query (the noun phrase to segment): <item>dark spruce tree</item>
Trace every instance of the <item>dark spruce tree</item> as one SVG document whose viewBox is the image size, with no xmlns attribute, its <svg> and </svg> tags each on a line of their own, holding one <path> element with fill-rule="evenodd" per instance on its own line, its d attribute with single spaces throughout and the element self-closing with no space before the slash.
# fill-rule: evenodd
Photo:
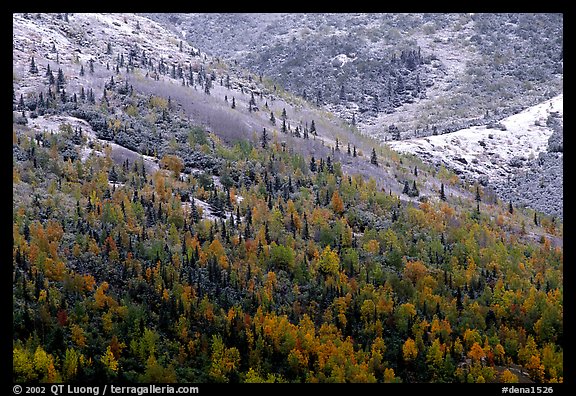
<svg viewBox="0 0 576 396">
<path fill-rule="evenodd" d="M 408 180 L 405 180 L 404 185 L 404 187 L 402 193 L 408 195 L 409 195 L 410 191 L 410 188 Z"/>
<path fill-rule="evenodd" d="M 372 165 L 379 166 L 376 154 L 375 148 L 372 149 L 372 150 L 370 162 Z"/>
<path fill-rule="evenodd" d="M 263 128 L 263 129 L 260 141 L 261 143 L 261 147 L 264 149 L 268 148 L 269 137 L 266 128 Z"/>
<path fill-rule="evenodd" d="M 317 136 L 317 132 L 315 124 L 315 121 L 313 120 L 312 119 L 310 129 L 310 133 L 314 135 L 315 136 Z"/>
<path fill-rule="evenodd" d="M 440 198 L 442 201 L 446 201 L 447 200 L 444 189 L 444 185 L 445 184 L 441 183 L 440 194 Z"/>
<path fill-rule="evenodd" d="M 31 57 L 31 61 L 29 71 L 32 74 L 38 74 L 38 69 L 35 63 L 34 58 L 35 57 Z"/>
<path fill-rule="evenodd" d="M 413 184 L 410 192 L 411 194 L 411 196 L 416 197 L 414 196 L 419 196 L 419 190 L 418 190 L 416 185 L 416 181 L 414 179 Z"/>
</svg>

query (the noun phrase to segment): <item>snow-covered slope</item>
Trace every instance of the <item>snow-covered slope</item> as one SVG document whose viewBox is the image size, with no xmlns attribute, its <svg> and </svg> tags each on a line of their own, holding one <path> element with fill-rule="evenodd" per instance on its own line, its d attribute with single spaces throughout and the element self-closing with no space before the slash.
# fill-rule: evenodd
<svg viewBox="0 0 576 396">
<path fill-rule="evenodd" d="M 557 112 L 559 116 L 563 117 L 563 93 L 553 98 L 504 119 L 500 123 L 503 127 L 490 128 L 486 126 L 477 126 L 442 135 L 400 141 L 388 142 L 389 146 L 396 151 L 410 153 L 437 164 L 442 164 L 460 174 L 473 180 L 483 176 L 482 180 L 492 182 L 499 179 L 505 179 L 510 175 L 528 165 L 530 159 L 537 158 L 540 153 L 547 151 L 547 143 L 553 131 L 546 124 L 547 117 L 553 112 Z"/>
</svg>

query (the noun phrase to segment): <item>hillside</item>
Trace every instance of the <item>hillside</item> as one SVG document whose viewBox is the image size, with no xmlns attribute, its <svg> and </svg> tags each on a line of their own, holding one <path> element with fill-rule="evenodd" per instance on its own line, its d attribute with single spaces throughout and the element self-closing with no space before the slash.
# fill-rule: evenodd
<svg viewBox="0 0 576 396">
<path fill-rule="evenodd" d="M 360 133 L 384 141 L 415 139 L 458 131 L 463 145 L 472 147 L 482 136 L 474 132 L 499 124 L 501 120 L 543 103 L 562 93 L 563 55 L 562 14 L 499 13 L 465 14 L 363 14 L 279 14 L 146 14 L 186 40 L 191 40 L 209 53 L 237 63 L 276 82 L 292 92 L 356 125 Z M 528 161 L 527 154 L 518 155 L 518 145 L 515 141 L 498 152 L 501 157 L 468 163 L 468 177 L 494 190 L 500 198 L 557 216 L 562 216 L 562 158 L 556 152 L 534 151 L 535 160 Z M 486 172 L 486 167 L 491 167 L 490 161 L 516 164 L 500 168 L 500 172 Z M 460 174 L 463 165 L 459 162 L 446 161 L 445 165 Z M 547 190 L 545 194 L 531 194 L 534 188 Z M 551 134 L 543 130 L 537 141 Z M 543 181 L 533 178 L 533 173 L 542 174 Z M 425 155 L 420 157 L 426 161 L 430 158 Z M 402 143 L 392 147 L 405 147 Z M 545 156 L 537 159 L 540 152 Z"/>
<path fill-rule="evenodd" d="M 191 38 L 139 14 L 13 14 L 13 222 L 12 226 L 13 382 L 135 383 L 466 382 L 563 382 L 563 219 L 499 199 L 490 188 L 458 176 L 443 164 L 429 164 L 413 154 L 398 153 L 326 109 L 289 92 L 285 87 L 209 52 Z M 551 109 L 535 107 L 526 111 L 550 125 L 536 128 L 551 151 L 561 148 L 560 128 L 561 98 L 554 98 Z M 514 133 L 513 117 L 501 121 Z"/>
<path fill-rule="evenodd" d="M 503 119 L 495 127 L 478 126 L 440 135 L 387 143 L 393 150 L 415 154 L 434 163 L 441 164 L 472 180 L 480 180 L 481 184 L 489 186 L 497 191 L 502 199 L 537 208 L 547 213 L 562 217 L 563 197 L 563 132 L 563 94 Z M 521 181 L 529 178 L 535 180 L 530 183 Z"/>
</svg>

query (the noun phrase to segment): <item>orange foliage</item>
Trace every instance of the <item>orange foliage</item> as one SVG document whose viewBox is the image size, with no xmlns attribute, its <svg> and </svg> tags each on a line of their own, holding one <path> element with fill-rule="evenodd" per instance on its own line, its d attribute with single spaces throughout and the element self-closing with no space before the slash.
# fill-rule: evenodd
<svg viewBox="0 0 576 396">
<path fill-rule="evenodd" d="M 403 272 L 403 277 L 413 283 L 415 286 L 419 280 L 427 274 L 427 269 L 425 265 L 419 260 L 417 261 L 411 261 L 407 262 Z"/>
<path fill-rule="evenodd" d="M 487 357 L 486 356 L 485 352 L 481 346 L 476 342 L 474 342 L 468 354 L 468 358 L 469 356 L 473 361 L 478 362 L 483 358 Z"/>
<path fill-rule="evenodd" d="M 333 211 L 340 215 L 344 212 L 344 204 L 337 190 L 335 190 L 333 194 L 331 199 L 331 203 Z"/>
</svg>

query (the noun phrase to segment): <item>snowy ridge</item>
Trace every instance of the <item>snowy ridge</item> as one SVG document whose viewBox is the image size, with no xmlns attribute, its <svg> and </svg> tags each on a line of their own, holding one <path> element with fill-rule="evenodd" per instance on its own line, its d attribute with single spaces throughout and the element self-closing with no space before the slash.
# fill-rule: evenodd
<svg viewBox="0 0 576 396">
<path fill-rule="evenodd" d="M 458 173 L 475 179 L 481 176 L 485 176 L 492 180 L 497 179 L 505 179 L 511 174 L 524 166 L 526 160 L 537 158 L 540 153 L 547 151 L 547 143 L 554 130 L 546 126 L 546 121 L 549 115 L 554 112 L 563 118 L 563 93 L 537 105 L 528 108 L 521 112 L 503 119 L 500 123 L 503 127 L 497 128 L 490 128 L 486 126 L 476 126 L 441 135 L 391 142 L 387 143 L 391 149 L 401 152 L 414 154 L 428 161 L 438 164 L 442 164 Z"/>
</svg>

